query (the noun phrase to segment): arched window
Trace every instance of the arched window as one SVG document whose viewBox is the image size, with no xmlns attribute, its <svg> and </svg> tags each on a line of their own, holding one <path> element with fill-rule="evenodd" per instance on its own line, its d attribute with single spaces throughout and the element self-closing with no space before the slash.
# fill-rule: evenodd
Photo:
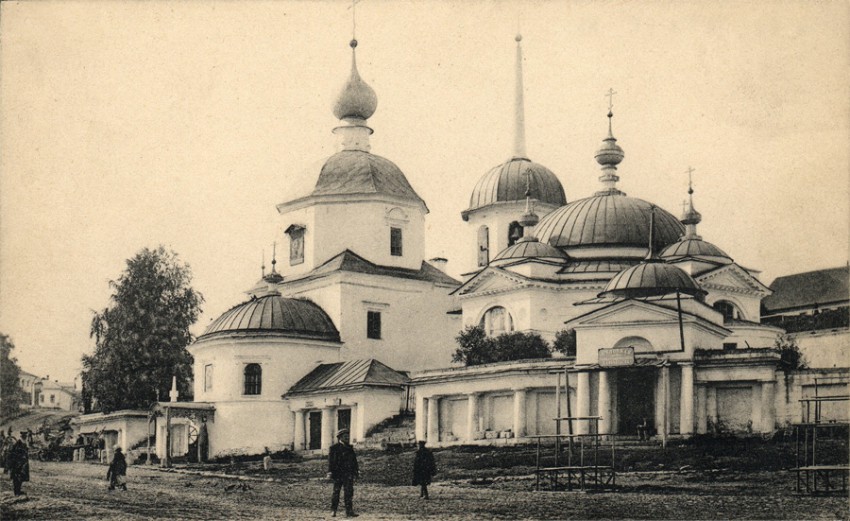
<svg viewBox="0 0 850 521">
<path fill-rule="evenodd" d="M 244 373 L 244 395 L 261 395 L 262 378 L 262 369 L 260 365 L 255 363 L 252 363 L 245 366 Z"/>
<path fill-rule="evenodd" d="M 517 222 L 515 221 L 510 223 L 508 230 L 508 246 L 514 245 L 519 239 L 523 237 L 524 230 L 522 226 Z"/>
<path fill-rule="evenodd" d="M 497 336 L 504 333 L 512 332 L 514 329 L 512 318 L 510 314 L 504 307 L 496 306 L 486 311 L 483 316 L 479 325 L 485 332 L 489 336 Z"/>
<path fill-rule="evenodd" d="M 724 323 L 729 323 L 733 320 L 742 318 L 740 312 L 736 306 L 732 303 L 727 301 L 722 300 L 714 303 L 712 307 L 718 312 L 722 313 L 724 319 Z"/>
<path fill-rule="evenodd" d="M 478 230 L 478 235 L 477 239 L 478 247 L 478 266 L 481 267 L 486 266 L 489 262 L 489 230 L 486 225 L 482 225 Z"/>
</svg>

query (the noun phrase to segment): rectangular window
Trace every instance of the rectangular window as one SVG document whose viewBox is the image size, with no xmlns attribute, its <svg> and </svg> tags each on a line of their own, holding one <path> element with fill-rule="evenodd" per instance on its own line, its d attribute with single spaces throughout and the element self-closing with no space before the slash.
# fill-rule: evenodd
<svg viewBox="0 0 850 521">
<path fill-rule="evenodd" d="M 290 239 L 290 265 L 297 265 L 304 262 L 304 238 L 305 228 L 293 226 L 289 228 L 288 232 Z"/>
<path fill-rule="evenodd" d="M 40 395 L 40 402 L 43 403 L 44 403 L 44 395 Z"/>
<path fill-rule="evenodd" d="M 391 256 L 403 256 L 402 243 L 402 229 L 400 228 L 390 227 Z"/>
<path fill-rule="evenodd" d="M 260 395 L 262 387 L 262 369 L 260 365 L 256 363 L 246 364 L 244 371 L 244 390 L 243 394 L 248 395 Z"/>
<path fill-rule="evenodd" d="M 55 403 L 55 395 L 51 394 L 50 397 L 50 404 Z"/>
<path fill-rule="evenodd" d="M 729 350 L 735 350 L 737 347 L 737 343 L 733 343 L 735 342 L 731 343 L 723 343 L 723 349 L 728 351 Z"/>
<path fill-rule="evenodd" d="M 371 339 L 381 339 L 381 313 L 376 311 L 367 311 L 367 337 Z"/>
<path fill-rule="evenodd" d="M 204 368 L 204 391 L 208 391 L 212 390 L 213 382 L 213 364 L 206 364 Z"/>
</svg>

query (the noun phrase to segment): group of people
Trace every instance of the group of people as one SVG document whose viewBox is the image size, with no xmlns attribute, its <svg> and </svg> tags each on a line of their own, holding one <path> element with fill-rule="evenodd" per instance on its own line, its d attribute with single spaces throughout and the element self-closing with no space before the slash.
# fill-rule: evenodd
<svg viewBox="0 0 850 521">
<path fill-rule="evenodd" d="M 341 493 L 343 493 L 345 512 L 346 517 L 356 517 L 353 506 L 354 481 L 359 477 L 359 469 L 355 452 L 350 442 L 350 437 L 348 429 L 341 429 L 337 434 L 338 442 L 331 446 L 329 454 L 329 469 L 328 476 L 333 482 L 333 489 L 331 501 L 332 516 L 336 517 Z M 426 446 L 426 441 L 419 441 L 413 464 L 413 477 L 412 484 L 420 487 L 420 498 L 429 499 L 428 486 L 437 471 L 435 460 L 432 452 Z"/>
<path fill-rule="evenodd" d="M 8 473 L 12 481 L 14 494 L 15 496 L 26 495 L 22 490 L 23 483 L 29 481 L 29 459 L 28 448 L 22 438 L 16 438 L 10 434 L 3 437 L 0 452 L 0 463 L 2 463 L 4 473 Z"/>
</svg>

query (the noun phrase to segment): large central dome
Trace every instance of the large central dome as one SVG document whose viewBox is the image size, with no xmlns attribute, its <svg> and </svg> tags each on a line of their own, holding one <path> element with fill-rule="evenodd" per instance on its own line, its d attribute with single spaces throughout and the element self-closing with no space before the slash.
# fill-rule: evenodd
<svg viewBox="0 0 850 521">
<path fill-rule="evenodd" d="M 608 246 L 629 246 L 646 248 L 649 242 L 650 232 L 650 216 L 653 205 L 641 199 L 626 196 L 620 192 L 612 192 L 578 200 L 556 210 L 543 217 L 535 230 L 538 239 L 555 247 Z M 655 206 L 655 248 L 663 248 L 678 241 L 685 230 L 683 225 L 672 214 Z"/>
</svg>

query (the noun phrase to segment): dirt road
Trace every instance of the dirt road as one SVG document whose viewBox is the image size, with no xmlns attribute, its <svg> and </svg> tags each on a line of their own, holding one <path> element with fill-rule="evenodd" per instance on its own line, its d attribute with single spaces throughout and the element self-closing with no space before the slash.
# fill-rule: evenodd
<svg viewBox="0 0 850 521">
<path fill-rule="evenodd" d="M 499 519 L 592 519 L 597 518 L 664 519 L 848 519 L 847 498 L 814 498 L 793 496 L 792 481 L 787 474 L 767 473 L 710 477 L 670 472 L 666 473 L 631 473 L 620 475 L 621 491 L 616 493 L 533 492 L 531 478 L 503 480 L 475 486 L 472 482 L 441 482 L 433 485 L 431 502 L 420 500 L 415 488 L 362 483 L 356 487 L 355 505 L 363 520 L 443 519 L 448 520 Z M 275 519 L 296 520 L 331 519 L 328 509 L 330 484 L 317 478 L 294 482 L 248 481 L 222 477 L 166 472 L 135 466 L 129 468 L 129 490 L 108 492 L 105 479 L 106 466 L 87 463 L 45 463 L 34 461 L 32 465 L 32 481 L 25 484 L 26 498 L 14 498 L 6 474 L 0 487 L 0 517 L 4 520 L 107 520 L 174 519 L 235 520 Z"/>
</svg>

